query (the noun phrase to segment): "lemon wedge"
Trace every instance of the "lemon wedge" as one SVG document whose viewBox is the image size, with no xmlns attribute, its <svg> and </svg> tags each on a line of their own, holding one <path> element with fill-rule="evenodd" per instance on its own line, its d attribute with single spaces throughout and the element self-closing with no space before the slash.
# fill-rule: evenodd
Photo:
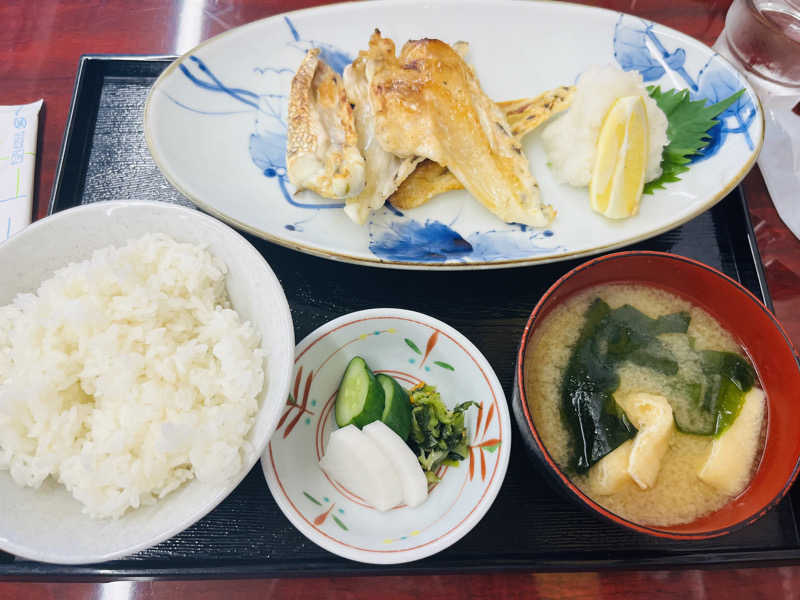
<svg viewBox="0 0 800 600">
<path fill-rule="evenodd" d="M 642 96 L 627 96 L 617 99 L 605 117 L 598 139 L 597 153 L 590 185 L 590 200 L 592 209 L 609 218 L 616 219 L 626 218 L 637 213 L 644 186 L 649 142 L 648 137 L 649 129 L 645 104 Z"/>
</svg>

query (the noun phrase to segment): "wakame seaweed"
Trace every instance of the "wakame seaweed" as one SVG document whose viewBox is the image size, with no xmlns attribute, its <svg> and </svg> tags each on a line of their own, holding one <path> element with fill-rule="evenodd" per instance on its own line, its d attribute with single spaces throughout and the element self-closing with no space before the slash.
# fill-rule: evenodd
<svg viewBox="0 0 800 600">
<path fill-rule="evenodd" d="M 671 352 L 656 336 L 666 333 L 687 333 L 690 318 L 688 312 L 679 312 L 653 319 L 628 304 L 612 310 L 604 300 L 596 298 L 587 310 L 579 338 L 573 349 L 562 380 L 562 414 L 573 436 L 574 446 L 573 466 L 579 472 L 584 472 L 599 460 L 636 434 L 636 430 L 613 398 L 613 394 L 619 387 L 618 365 L 627 360 L 667 375 L 675 375 L 678 371 L 678 364 Z"/>
<path fill-rule="evenodd" d="M 673 405 L 676 425 L 681 432 L 717 436 L 726 430 L 738 416 L 746 394 L 756 382 L 756 372 L 746 360 L 737 353 L 705 350 L 697 353 L 705 380 L 700 382 L 689 382 L 684 384 L 683 392 L 690 400 L 688 406 Z"/>
<path fill-rule="evenodd" d="M 653 319 L 632 306 L 625 305 L 612 310 L 606 302 L 597 297 L 587 309 L 583 326 L 564 373 L 561 388 L 562 414 L 573 439 L 573 468 L 583 473 L 599 460 L 636 434 L 636 430 L 612 396 L 620 384 L 617 368 L 624 360 L 669 376 L 674 397 L 669 399 L 677 429 L 685 433 L 715 436 L 725 431 L 738 416 L 746 394 L 757 380 L 755 371 L 745 358 L 736 353 L 707 350 L 697 351 L 690 339 L 690 347 L 703 374 L 700 381 L 691 380 L 679 372 L 679 365 L 672 353 L 656 336 L 669 333 L 687 333 L 690 321 L 689 312 L 681 311 Z"/>
</svg>

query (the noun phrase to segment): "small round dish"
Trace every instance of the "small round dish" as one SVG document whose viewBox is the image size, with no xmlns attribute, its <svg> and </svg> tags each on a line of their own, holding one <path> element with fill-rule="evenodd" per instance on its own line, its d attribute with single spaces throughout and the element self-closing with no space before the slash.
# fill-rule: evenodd
<svg viewBox="0 0 800 600">
<path fill-rule="evenodd" d="M 380 308 L 351 313 L 324 324 L 297 345 L 292 388 L 276 430 L 261 460 L 269 488 L 285 516 L 310 540 L 333 553 L 360 562 L 382 564 L 403 563 L 427 557 L 453 544 L 472 529 L 489 509 L 503 481 L 508 464 L 511 440 L 510 421 L 505 395 L 490 365 L 474 345 L 453 328 L 428 316 L 407 310 Z M 435 386 L 448 407 L 471 399 L 481 404 L 480 409 L 469 408 L 465 420 L 470 449 L 470 456 L 455 467 L 446 467 L 424 503 L 415 508 L 399 507 L 379 513 L 326 476 L 319 466 L 330 432 L 336 428 L 333 412 L 336 391 L 347 363 L 354 355 L 362 356 L 374 372 L 392 375 L 407 389 L 422 381 Z"/>
<path fill-rule="evenodd" d="M 251 322 L 261 337 L 261 346 L 268 356 L 265 365 L 266 384 L 258 398 L 259 408 L 245 442 L 241 468 L 227 480 L 216 483 L 191 480 L 152 505 L 129 511 L 118 519 L 93 519 L 82 512 L 82 506 L 65 488 L 48 478 L 39 489 L 15 485 L 7 470 L 0 471 L 0 549 L 31 560 L 63 564 L 96 563 L 122 557 L 147 548 L 177 534 L 207 514 L 231 493 L 258 460 L 278 422 L 289 386 L 294 350 L 294 335 L 291 314 L 282 287 L 264 258 L 239 234 L 226 225 L 198 211 L 159 202 L 115 201 L 94 203 L 63 211 L 37 222 L 0 245 L 0 305 L 9 304 L 18 293 L 33 291 L 58 268 L 89 258 L 94 250 L 112 245 L 120 246 L 147 233 L 164 233 L 179 241 L 202 245 L 227 265 L 226 285 L 231 303 L 243 319 Z"/>
<path fill-rule="evenodd" d="M 800 362 L 790 340 L 775 317 L 756 297 L 737 282 L 717 270 L 695 260 L 667 253 L 644 251 L 633 251 L 607 255 L 579 265 L 554 283 L 535 306 L 525 328 L 518 353 L 515 377 L 513 410 L 525 447 L 558 491 L 596 515 L 623 527 L 654 536 L 680 540 L 706 539 L 724 535 L 753 523 L 778 503 L 794 482 L 800 466 L 800 420 L 797 413 L 797 399 L 800 394 Z M 558 466 L 544 445 L 530 414 L 525 387 L 525 355 L 534 331 L 553 309 L 575 294 L 593 286 L 606 283 L 626 283 L 643 284 L 666 290 L 706 310 L 732 334 L 749 357 L 757 372 L 767 400 L 765 441 L 759 464 L 747 488 L 721 508 L 692 522 L 673 526 L 649 526 L 630 521 L 608 510 L 582 492 Z"/>
</svg>

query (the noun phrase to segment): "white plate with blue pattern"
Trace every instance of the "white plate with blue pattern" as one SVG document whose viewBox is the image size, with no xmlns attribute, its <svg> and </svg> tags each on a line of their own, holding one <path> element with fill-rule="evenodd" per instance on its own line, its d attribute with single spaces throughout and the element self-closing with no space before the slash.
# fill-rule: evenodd
<svg viewBox="0 0 800 600">
<path fill-rule="evenodd" d="M 757 97 L 743 76 L 710 48 L 677 31 L 624 14 L 591 7 L 561 3 L 478 0 L 435 2 L 392 0 L 327 6 L 280 15 L 245 25 L 212 38 L 175 61 L 154 84 L 145 109 L 145 133 L 153 158 L 171 183 L 200 208 L 239 228 L 276 243 L 335 260 L 401 268 L 493 268 L 526 265 L 600 253 L 657 235 L 685 222 L 713 206 L 735 186 L 753 165 L 763 142 L 763 117 Z M 573 83 L 581 72 L 596 64 L 616 63 L 626 70 L 638 69 L 647 84 L 689 89 L 693 97 L 717 101 L 744 87 L 746 92 L 713 129 L 710 145 L 679 181 L 644 198 L 638 216 L 613 222 L 589 210 L 588 191 L 556 183 L 536 132 L 526 137 L 523 145 L 545 200 L 559 211 L 549 229 L 539 229 L 503 223 L 462 190 L 449 192 L 416 209 L 400 212 L 388 206 L 374 213 L 363 227 L 350 222 L 339 204 L 307 192 L 296 194 L 285 173 L 287 99 L 291 78 L 308 48 L 321 47 L 323 59 L 340 72 L 366 44 L 376 26 L 399 45 L 411 38 L 434 37 L 451 43 L 462 39 L 471 43 L 468 57 L 489 97 L 499 100 L 530 97 L 557 86 Z"/>
</svg>

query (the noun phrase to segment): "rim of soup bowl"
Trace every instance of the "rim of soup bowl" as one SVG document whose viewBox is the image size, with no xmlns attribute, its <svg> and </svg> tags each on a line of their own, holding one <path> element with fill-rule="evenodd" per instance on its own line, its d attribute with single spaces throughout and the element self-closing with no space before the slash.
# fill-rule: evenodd
<svg viewBox="0 0 800 600">
<path fill-rule="evenodd" d="M 704 540 L 726 535 L 750 525 L 762 517 L 780 502 L 794 483 L 800 470 L 800 454 L 795 459 L 795 463 L 790 476 L 776 495 L 766 505 L 757 507 L 750 515 L 726 527 L 699 532 L 681 532 L 662 527 L 643 525 L 625 518 L 604 507 L 587 495 L 571 481 L 554 460 L 541 439 L 531 416 L 525 391 L 524 366 L 525 355 L 534 327 L 543 309 L 553 294 L 568 280 L 599 263 L 635 256 L 646 256 L 661 260 L 672 260 L 684 262 L 695 268 L 701 268 L 718 277 L 723 285 L 728 284 L 741 293 L 757 308 L 763 311 L 781 335 L 793 356 L 796 366 L 800 370 L 800 356 L 782 325 L 772 311 L 742 284 L 718 270 L 697 260 L 666 252 L 642 250 L 633 250 L 613 253 L 594 258 L 571 269 L 550 286 L 535 305 L 526 323 L 519 346 L 516 359 L 513 398 L 515 419 L 529 450 L 534 450 L 550 477 L 566 495 L 605 520 L 625 528 L 656 537 L 678 540 Z M 521 420 L 520 414 L 524 416 L 524 424 Z M 768 410 L 770 400 L 767 393 Z"/>
</svg>

